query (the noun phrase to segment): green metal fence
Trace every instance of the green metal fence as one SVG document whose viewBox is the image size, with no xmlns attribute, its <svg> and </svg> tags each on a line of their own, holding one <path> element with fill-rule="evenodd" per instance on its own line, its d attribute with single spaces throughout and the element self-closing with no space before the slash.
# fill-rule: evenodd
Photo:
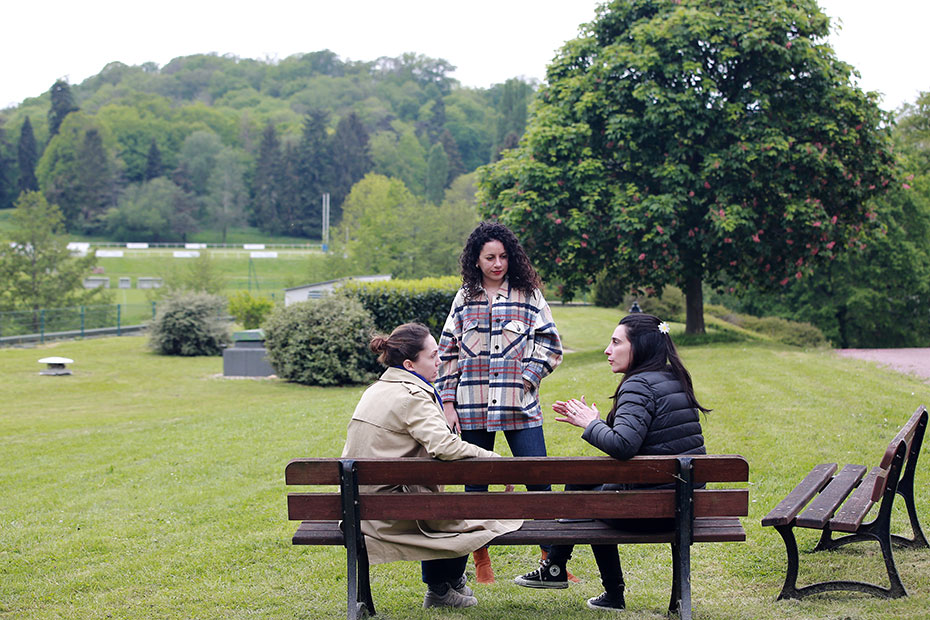
<svg viewBox="0 0 930 620">
<path fill-rule="evenodd" d="M 156 310 L 156 301 L 148 303 L 79 306 L 62 308 L 47 308 L 28 311 L 14 311 L 0 312 L 0 341 L 14 337 L 35 335 L 30 340 L 44 342 L 46 338 L 57 337 L 83 337 L 91 332 L 103 329 L 115 330 L 115 335 L 120 335 L 123 327 L 142 324 L 154 318 Z"/>
</svg>

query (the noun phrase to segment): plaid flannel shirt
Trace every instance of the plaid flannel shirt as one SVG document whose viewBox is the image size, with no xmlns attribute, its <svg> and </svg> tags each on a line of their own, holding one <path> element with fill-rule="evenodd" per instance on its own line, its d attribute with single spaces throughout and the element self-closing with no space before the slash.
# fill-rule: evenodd
<svg viewBox="0 0 930 620">
<path fill-rule="evenodd" d="M 542 425 L 542 414 L 538 399 L 538 387 L 542 379 L 553 371 L 562 361 L 561 341 L 548 305 L 538 289 L 529 298 L 520 291 L 510 288 L 509 282 L 505 281 L 490 307 L 486 293 L 473 300 L 465 300 L 464 289 L 458 291 L 443 329 L 439 345 L 441 364 L 436 384 L 444 402 L 454 402 L 462 429 L 492 431 L 530 428 Z M 525 389 L 524 378 L 533 386 L 530 390 Z"/>
</svg>

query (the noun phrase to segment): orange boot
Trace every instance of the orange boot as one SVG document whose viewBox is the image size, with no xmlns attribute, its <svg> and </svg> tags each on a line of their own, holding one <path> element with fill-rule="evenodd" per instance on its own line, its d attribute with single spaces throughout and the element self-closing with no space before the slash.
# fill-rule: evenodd
<svg viewBox="0 0 930 620">
<path fill-rule="evenodd" d="M 473 557 L 475 565 L 476 582 L 484 584 L 491 584 L 495 583 L 495 579 L 487 547 L 483 547 L 473 552 Z"/>
<path fill-rule="evenodd" d="M 568 580 L 576 583 L 580 583 L 580 579 L 573 575 L 566 567 L 566 576 Z M 541 561 L 545 561 L 548 556 L 548 552 L 544 548 L 541 552 Z"/>
</svg>

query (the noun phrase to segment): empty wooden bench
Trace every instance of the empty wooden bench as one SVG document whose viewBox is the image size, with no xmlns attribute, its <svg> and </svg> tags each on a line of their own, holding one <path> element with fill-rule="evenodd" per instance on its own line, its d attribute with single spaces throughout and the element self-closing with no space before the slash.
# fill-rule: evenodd
<svg viewBox="0 0 930 620">
<path fill-rule="evenodd" d="M 917 462 L 928 419 L 926 407 L 919 407 L 887 447 L 879 465 L 868 471 L 863 465 L 846 465 L 836 474 L 837 463 L 819 464 L 762 520 L 762 526 L 774 526 L 785 541 L 788 562 L 785 583 L 777 599 L 798 598 L 829 591 L 857 591 L 887 598 L 903 597 L 907 594 L 894 562 L 893 546 L 927 547 L 928 543 L 918 522 L 914 494 L 914 479 Z M 813 551 L 831 550 L 850 543 L 866 540 L 879 541 L 890 584 L 888 588 L 857 581 L 828 581 L 797 588 L 799 557 L 794 531 L 795 526 L 822 530 L 822 536 Z M 908 539 L 891 533 L 891 514 L 896 494 L 904 500 L 913 535 Z M 872 506 L 881 500 L 877 515 L 869 522 L 863 522 Z M 834 532 L 841 534 L 835 539 Z"/>
<path fill-rule="evenodd" d="M 302 521 L 291 541 L 296 545 L 341 545 L 347 547 L 347 609 L 350 620 L 374 612 L 367 557 L 360 520 L 425 519 L 527 519 L 519 530 L 497 537 L 491 545 L 671 543 L 673 559 L 672 591 L 669 608 L 685 619 L 691 618 L 690 547 L 693 542 L 745 541 L 745 532 L 738 518 L 748 513 L 748 490 L 744 488 L 698 488 L 708 483 L 743 483 L 748 481 L 748 463 L 740 456 L 697 455 L 688 457 L 666 456 L 642 456 L 624 462 L 607 457 L 529 458 L 490 458 L 445 462 L 429 459 L 296 459 L 286 466 L 287 485 L 336 485 L 336 489 L 288 494 L 288 519 Z M 673 488 L 614 491 L 557 491 L 465 493 L 456 491 L 437 493 L 359 493 L 359 485 L 462 485 L 467 484 L 567 484 L 629 483 L 650 485 L 671 484 Z M 674 519 L 674 526 L 665 531 L 647 533 L 614 529 L 598 521 L 563 523 L 558 518 Z"/>
</svg>

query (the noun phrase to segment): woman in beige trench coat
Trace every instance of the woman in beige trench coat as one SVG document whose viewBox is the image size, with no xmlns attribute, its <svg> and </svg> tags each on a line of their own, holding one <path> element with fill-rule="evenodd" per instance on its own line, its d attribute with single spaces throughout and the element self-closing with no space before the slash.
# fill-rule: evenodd
<svg viewBox="0 0 930 620">
<path fill-rule="evenodd" d="M 440 396 L 431 383 L 437 377 L 439 364 L 438 345 L 426 326 L 411 323 L 399 326 L 388 337 L 376 336 L 369 346 L 387 368 L 377 382 L 365 391 L 349 423 L 343 457 L 366 458 L 389 457 L 430 457 L 442 460 L 455 460 L 472 457 L 497 457 L 495 453 L 466 442 L 448 428 Z M 401 560 L 420 560 L 423 580 L 428 588 L 423 607 L 467 607 L 478 603 L 472 591 L 466 584 L 465 568 L 468 555 L 501 534 L 518 529 L 522 524 L 521 520 L 361 521 L 370 562 L 375 564 Z M 438 492 L 438 487 L 392 486 L 362 486 L 361 492 Z"/>
</svg>

